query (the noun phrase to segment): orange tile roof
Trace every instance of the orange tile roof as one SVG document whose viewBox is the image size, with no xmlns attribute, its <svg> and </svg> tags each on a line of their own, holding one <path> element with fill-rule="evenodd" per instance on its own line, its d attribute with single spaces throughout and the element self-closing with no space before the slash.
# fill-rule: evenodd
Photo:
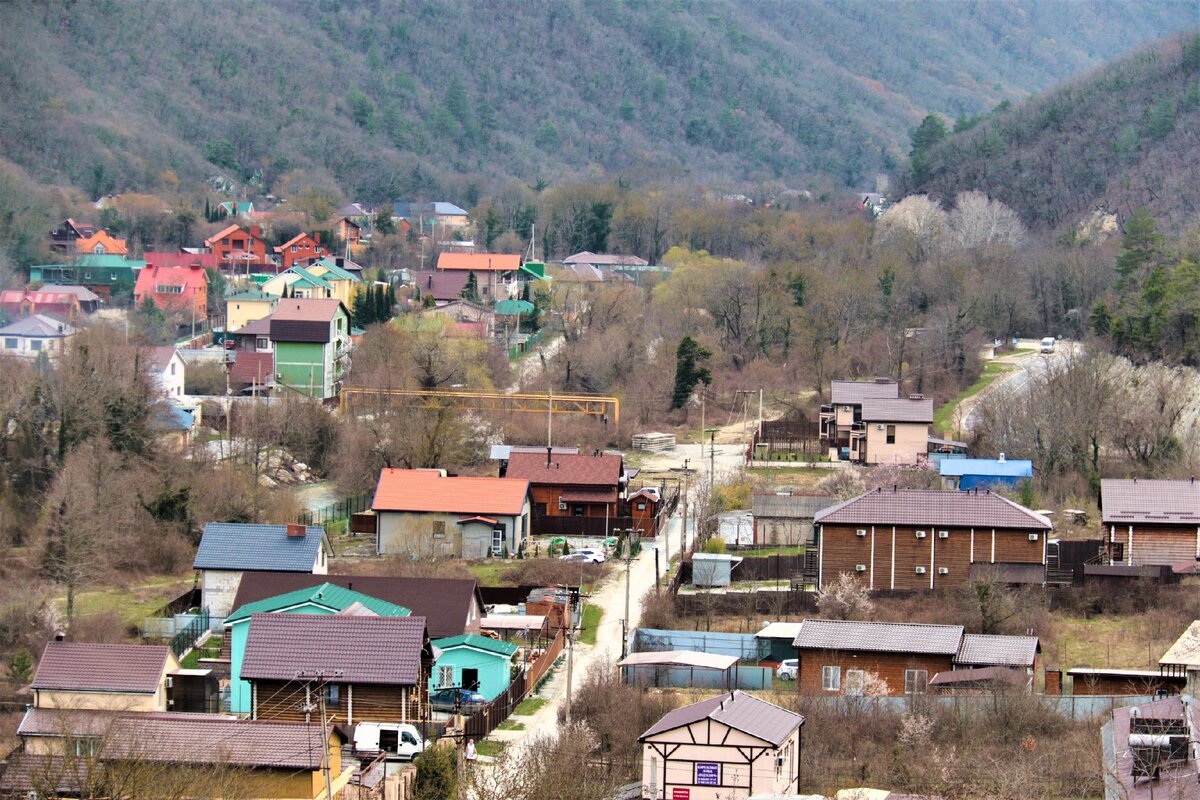
<svg viewBox="0 0 1200 800">
<path fill-rule="evenodd" d="M 101 230 L 88 237 L 76 240 L 76 251 L 82 253 L 92 253 L 97 245 L 103 246 L 105 254 L 116 255 L 127 255 L 128 251 L 127 245 L 125 240 L 115 238 Z"/>
<path fill-rule="evenodd" d="M 290 240 L 281 245 L 274 248 L 275 252 L 282 253 L 289 247 L 307 238 L 311 240 L 312 238 L 305 232 L 301 232 Z M 312 241 L 316 244 L 315 240 Z"/>
<path fill-rule="evenodd" d="M 444 477 L 434 470 L 388 469 L 382 470 L 372 506 L 375 511 L 405 511 L 450 513 L 468 515 L 500 514 L 517 515 L 522 512 L 529 487 L 528 481 L 505 478 L 479 477 Z"/>
<path fill-rule="evenodd" d="M 460 253 L 442 252 L 439 256 L 436 268 L 446 270 L 505 271 L 517 271 L 521 265 L 521 254 Z"/>
</svg>

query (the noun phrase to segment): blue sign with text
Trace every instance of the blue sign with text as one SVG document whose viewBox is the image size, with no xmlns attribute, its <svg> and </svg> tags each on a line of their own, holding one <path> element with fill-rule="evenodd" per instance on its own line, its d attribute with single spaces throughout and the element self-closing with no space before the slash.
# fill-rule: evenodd
<svg viewBox="0 0 1200 800">
<path fill-rule="evenodd" d="M 720 764 L 712 762 L 699 762 L 695 764 L 696 772 L 696 785 L 705 786 L 720 786 Z"/>
</svg>

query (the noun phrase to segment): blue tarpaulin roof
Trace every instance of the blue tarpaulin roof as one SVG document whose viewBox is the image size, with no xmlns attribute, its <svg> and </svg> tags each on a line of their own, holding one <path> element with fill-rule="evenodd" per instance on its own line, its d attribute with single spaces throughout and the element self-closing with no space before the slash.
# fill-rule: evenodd
<svg viewBox="0 0 1200 800">
<path fill-rule="evenodd" d="M 1000 477 L 1031 477 L 1033 473 L 1032 460 L 963 459 L 947 459 L 940 462 L 940 475 L 945 476 L 977 476 Z"/>
</svg>

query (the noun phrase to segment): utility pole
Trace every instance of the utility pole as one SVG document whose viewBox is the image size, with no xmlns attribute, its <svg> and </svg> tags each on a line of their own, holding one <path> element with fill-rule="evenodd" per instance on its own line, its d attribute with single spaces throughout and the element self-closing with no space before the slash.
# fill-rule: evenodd
<svg viewBox="0 0 1200 800">
<path fill-rule="evenodd" d="M 624 557 L 626 575 L 624 619 L 622 621 L 622 639 L 621 658 L 624 659 L 628 654 L 628 634 L 630 619 L 630 595 L 631 591 L 630 580 L 631 571 L 633 536 L 638 530 L 632 528 L 625 529 L 626 537 L 626 545 Z"/>
<path fill-rule="evenodd" d="M 547 425 L 547 447 L 552 448 L 552 418 L 553 396 L 552 385 L 548 389 Z"/>
<path fill-rule="evenodd" d="M 691 460 L 685 458 L 683 471 L 684 475 L 683 498 L 683 522 L 680 539 L 680 555 L 681 565 L 686 549 L 687 528 L 688 522 L 688 483 L 689 469 L 688 465 Z M 669 551 L 668 553 L 668 563 L 669 561 Z"/>
<path fill-rule="evenodd" d="M 325 695 L 326 680 L 324 670 L 317 670 L 310 673 L 299 672 L 297 678 L 316 681 L 317 704 L 321 720 L 322 752 L 322 769 L 325 785 L 325 796 L 327 800 L 332 800 L 333 796 L 331 781 L 331 761 L 329 753 L 329 742 L 327 714 Z M 310 686 L 307 701 L 302 707 L 306 714 L 310 714 L 314 709 L 312 701 L 312 691 Z M 333 676 L 339 676 L 343 673 L 339 670 L 335 670 Z"/>
<path fill-rule="evenodd" d="M 571 720 L 573 663 L 573 647 L 574 641 L 573 630 L 574 626 L 571 611 L 569 585 L 563 585 L 566 596 L 566 625 L 565 629 L 567 641 L 566 697 L 565 704 L 565 716 L 569 724 Z M 580 616 L 582 621 L 582 583 L 580 589 Z"/>
</svg>

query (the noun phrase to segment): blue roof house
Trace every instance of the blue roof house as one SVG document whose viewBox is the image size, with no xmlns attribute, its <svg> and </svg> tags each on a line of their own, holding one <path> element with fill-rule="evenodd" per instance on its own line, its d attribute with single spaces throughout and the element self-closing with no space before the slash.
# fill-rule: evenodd
<svg viewBox="0 0 1200 800">
<path fill-rule="evenodd" d="M 411 614 L 410 609 L 388 602 L 327 582 L 318 584 L 315 577 L 313 586 L 278 595 L 242 605 L 225 618 L 224 627 L 230 646 L 231 686 L 231 711 L 235 713 L 251 713 L 251 683 L 241 679 L 241 668 L 245 655 L 252 617 L 255 613 L 278 613 L 322 615 L 407 617 Z"/>
<path fill-rule="evenodd" d="M 939 468 L 944 488 L 966 490 L 1000 486 L 1015 487 L 1025 480 L 1031 479 L 1033 475 L 1032 461 L 1019 459 L 1009 460 L 1002 453 L 998 459 L 946 459 L 941 461 Z"/>
<path fill-rule="evenodd" d="M 461 687 L 477 691 L 490 701 L 509 688 L 513 672 L 513 658 L 518 649 L 516 644 L 496 640 L 477 634 L 469 633 L 463 635 L 435 640 L 431 643 L 437 656 L 435 661 L 430 680 L 430 692 L 446 687 Z"/>
<path fill-rule="evenodd" d="M 202 604 L 214 619 L 222 619 L 230 614 L 243 571 L 258 571 L 327 574 L 329 546 L 323 527 L 292 524 L 282 525 L 210 522 L 206 524 L 193 566 L 202 574 Z"/>
</svg>

